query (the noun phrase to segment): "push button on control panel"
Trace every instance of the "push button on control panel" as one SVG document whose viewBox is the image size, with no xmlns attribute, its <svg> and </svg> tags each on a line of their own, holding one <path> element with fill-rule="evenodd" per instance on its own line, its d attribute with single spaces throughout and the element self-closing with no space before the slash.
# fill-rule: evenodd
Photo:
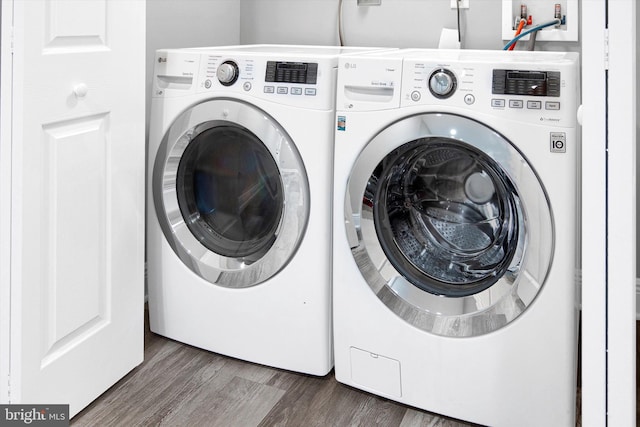
<svg viewBox="0 0 640 427">
<path fill-rule="evenodd" d="M 558 101 L 548 101 L 530 100 L 526 100 L 526 109 L 533 110 L 542 110 L 544 101 L 544 109 L 550 111 L 559 111 L 561 108 L 561 103 Z M 525 109 L 525 100 L 519 99 L 508 99 L 508 107 L 511 109 Z M 506 99 L 494 98 L 491 101 L 491 107 L 496 108 L 504 108 L 507 104 Z M 467 95 L 465 98 L 465 103 L 470 104 L 466 97 L 472 97 L 472 95 Z"/>
<path fill-rule="evenodd" d="M 527 109 L 541 109 L 542 107 L 542 102 L 540 101 L 527 101 Z"/>
<path fill-rule="evenodd" d="M 263 87 L 263 92 L 266 94 L 289 95 L 287 94 L 302 96 L 300 95 L 312 96 L 316 96 L 316 88 L 304 88 L 300 87 L 276 86 L 272 86 L 268 85 Z M 250 90 L 252 86 L 248 83 L 245 83 L 245 90 Z"/>
</svg>

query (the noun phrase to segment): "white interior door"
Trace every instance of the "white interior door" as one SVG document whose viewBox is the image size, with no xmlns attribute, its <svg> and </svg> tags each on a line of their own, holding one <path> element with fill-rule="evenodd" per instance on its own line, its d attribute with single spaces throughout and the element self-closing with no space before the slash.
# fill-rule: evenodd
<svg viewBox="0 0 640 427">
<path fill-rule="evenodd" d="M 18 0 L 13 2 L 13 27 L 11 171 L 10 354 L 10 403 L 69 403 L 71 417 L 143 360 L 144 202 L 144 118 L 145 2 L 141 0 Z"/>
</svg>

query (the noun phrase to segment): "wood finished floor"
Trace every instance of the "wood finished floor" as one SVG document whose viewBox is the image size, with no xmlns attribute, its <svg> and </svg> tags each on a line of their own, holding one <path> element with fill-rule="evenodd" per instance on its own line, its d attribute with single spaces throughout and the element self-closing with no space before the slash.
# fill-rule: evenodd
<svg viewBox="0 0 640 427">
<path fill-rule="evenodd" d="M 475 424 L 442 417 L 357 390 L 339 383 L 333 378 L 333 373 L 321 378 L 266 367 L 241 361 L 205 351 L 170 340 L 147 331 L 145 335 L 145 361 L 71 420 L 72 426 L 219 426 L 223 427 L 280 426 L 332 426 L 467 427 Z"/>
</svg>

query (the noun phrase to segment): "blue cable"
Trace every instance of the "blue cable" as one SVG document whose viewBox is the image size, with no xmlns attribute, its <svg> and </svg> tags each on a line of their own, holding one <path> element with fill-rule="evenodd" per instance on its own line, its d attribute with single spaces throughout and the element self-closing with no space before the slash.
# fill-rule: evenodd
<svg viewBox="0 0 640 427">
<path fill-rule="evenodd" d="M 531 33 L 553 25 L 557 25 L 563 22 L 559 19 L 553 19 L 555 20 L 542 24 L 541 24 L 531 28 L 515 37 L 504 46 L 502 50 L 507 50 L 514 44 L 523 37 Z"/>
</svg>

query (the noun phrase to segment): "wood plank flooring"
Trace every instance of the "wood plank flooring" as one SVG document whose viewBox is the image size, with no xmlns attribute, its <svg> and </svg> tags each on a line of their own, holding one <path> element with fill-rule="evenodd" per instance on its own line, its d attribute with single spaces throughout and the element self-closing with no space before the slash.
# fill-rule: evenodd
<svg viewBox="0 0 640 427">
<path fill-rule="evenodd" d="M 241 361 L 191 347 L 156 335 L 147 330 L 145 337 L 145 361 L 71 420 L 71 426 L 218 426 L 222 427 L 281 426 L 313 426 L 456 427 L 475 426 L 469 423 L 439 416 L 351 388 L 335 381 L 333 373 L 321 378 L 271 368 Z"/>
</svg>

